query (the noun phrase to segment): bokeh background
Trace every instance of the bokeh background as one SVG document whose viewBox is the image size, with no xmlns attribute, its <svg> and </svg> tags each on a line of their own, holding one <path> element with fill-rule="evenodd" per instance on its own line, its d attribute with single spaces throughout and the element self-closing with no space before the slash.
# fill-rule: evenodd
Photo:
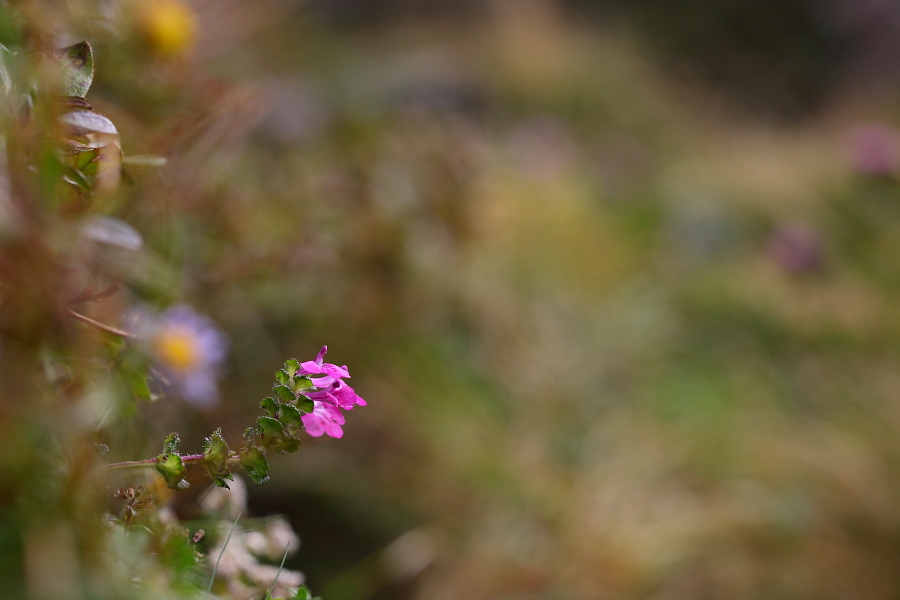
<svg viewBox="0 0 900 600">
<path fill-rule="evenodd" d="M 253 513 L 286 513 L 304 544 L 287 566 L 305 571 L 310 586 L 328 600 L 890 599 L 900 594 L 900 133 L 900 5 L 888 0 L 309 0 L 192 0 L 188 27 L 180 10 L 136 12 L 134 26 L 163 50 L 186 55 L 139 71 L 131 68 L 127 33 L 88 26 L 98 66 L 90 101 L 118 124 L 125 152 L 166 154 L 169 164 L 140 178 L 140 202 L 121 201 L 114 214 L 143 231 L 153 254 L 186 267 L 184 277 L 160 268 L 130 284 L 136 296 L 188 300 L 215 318 L 233 342 L 220 411 L 177 425 L 193 443 L 222 422 L 232 437 L 257 413 L 257 400 L 286 355 L 308 360 L 326 343 L 333 363 L 350 365 L 354 387 L 370 404 L 349 414 L 343 440 L 313 439 L 296 455 L 272 459 L 272 483 L 249 491 Z M 162 432 L 172 429 L 165 405 L 151 408 Z"/>
</svg>

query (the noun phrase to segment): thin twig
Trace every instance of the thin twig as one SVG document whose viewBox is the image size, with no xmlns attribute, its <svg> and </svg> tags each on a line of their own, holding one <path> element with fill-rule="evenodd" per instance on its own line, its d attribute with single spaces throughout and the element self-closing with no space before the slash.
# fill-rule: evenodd
<svg viewBox="0 0 900 600">
<path fill-rule="evenodd" d="M 74 311 L 70 309 L 67 309 L 67 313 L 73 318 L 87 324 L 106 332 L 126 339 L 132 339 L 135 337 L 132 333 L 106 325 Z"/>
<path fill-rule="evenodd" d="M 82 303 L 91 302 L 95 302 L 114 295 L 120 290 L 118 284 L 113 284 L 104 290 L 98 293 L 92 293 L 88 290 L 69 300 L 67 303 L 70 306 Z"/>
<path fill-rule="evenodd" d="M 217 572 L 221 558 L 234 532 L 239 519 L 242 513 L 239 513 L 236 518 L 220 552 L 214 567 L 206 592 L 207 597 L 210 594 Z"/>
<path fill-rule="evenodd" d="M 285 550 L 280 566 L 272 583 L 266 595 L 265 600 L 270 600 L 271 595 L 278 580 L 283 569 L 288 552 L 289 551 L 290 541 L 288 541 Z"/>
</svg>

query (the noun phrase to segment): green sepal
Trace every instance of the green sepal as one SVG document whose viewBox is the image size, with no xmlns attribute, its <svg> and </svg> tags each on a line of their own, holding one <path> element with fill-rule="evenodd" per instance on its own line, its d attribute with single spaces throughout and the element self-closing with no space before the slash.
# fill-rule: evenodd
<svg viewBox="0 0 900 600">
<path fill-rule="evenodd" d="M 291 358 L 286 361 L 284 366 L 284 370 L 289 376 L 293 377 L 299 371 L 300 367 L 300 363 L 297 359 Z"/>
<path fill-rule="evenodd" d="M 178 446 L 180 443 L 180 438 L 177 432 L 172 432 L 164 439 L 162 454 L 176 453 Z"/>
<path fill-rule="evenodd" d="M 51 60 L 60 69 L 59 78 L 61 96 L 85 97 L 91 85 L 94 69 L 91 46 L 86 40 L 74 45 L 50 52 L 42 53 L 43 58 Z"/>
<path fill-rule="evenodd" d="M 286 402 L 293 402 L 297 399 L 294 393 L 288 386 L 277 384 L 273 386 L 273 390 L 280 398 Z"/>
<path fill-rule="evenodd" d="M 314 386 L 312 379 L 307 376 L 302 376 L 295 378 L 293 388 L 295 392 L 311 388 Z"/>
<path fill-rule="evenodd" d="M 269 417 L 276 417 L 278 413 L 279 409 L 279 402 L 271 397 L 265 397 L 260 403 L 260 407 L 265 410 Z"/>
<path fill-rule="evenodd" d="M 165 480 L 169 488 L 176 490 L 186 489 L 190 484 L 184 480 L 184 475 L 186 468 L 180 456 L 176 452 L 167 453 L 165 452 L 157 456 L 156 463 L 156 470 Z"/>
<path fill-rule="evenodd" d="M 302 429 L 303 425 L 301 412 L 293 405 L 282 405 L 279 420 L 287 432 L 292 434 L 295 431 Z"/>
<path fill-rule="evenodd" d="M 241 455 L 241 464 L 250 476 L 252 481 L 258 485 L 263 485 L 269 481 L 268 472 L 268 463 L 262 452 L 254 446 L 249 446 Z"/>
<path fill-rule="evenodd" d="M 314 409 L 315 405 L 313 400 L 304 395 L 300 395 L 298 402 L 296 406 L 299 411 L 303 413 L 307 414 L 311 413 Z"/>
<path fill-rule="evenodd" d="M 276 381 L 284 386 L 291 387 L 293 382 L 293 377 L 283 370 L 279 370 L 275 375 Z"/>
<path fill-rule="evenodd" d="M 228 463 L 229 449 L 221 434 L 221 429 L 217 429 L 213 434 L 206 439 L 204 450 L 204 457 L 202 463 L 208 474 L 218 487 L 229 488 L 225 480 L 233 480 L 233 476 L 228 468 Z"/>
</svg>

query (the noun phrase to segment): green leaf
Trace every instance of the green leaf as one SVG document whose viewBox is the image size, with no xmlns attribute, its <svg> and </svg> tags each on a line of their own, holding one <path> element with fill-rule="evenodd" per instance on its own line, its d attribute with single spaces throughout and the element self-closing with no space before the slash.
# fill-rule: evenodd
<svg viewBox="0 0 900 600">
<path fill-rule="evenodd" d="M 206 439 L 204 451 L 203 465 L 210 477 L 219 487 L 228 488 L 226 480 L 232 480 L 233 477 L 228 468 L 228 461 L 229 449 L 221 434 L 221 429 L 217 429 L 213 434 Z"/>
<path fill-rule="evenodd" d="M 184 474 L 186 469 L 181 458 L 178 454 L 174 453 L 163 453 L 158 456 L 156 467 L 157 471 L 164 479 L 170 488 L 176 490 L 186 489 L 190 485 L 184 479 Z"/>
<path fill-rule="evenodd" d="M 163 454 L 173 453 L 177 452 L 177 448 L 180 443 L 180 438 L 177 432 L 172 432 L 165 438 L 163 446 Z"/>
<path fill-rule="evenodd" d="M 140 373 L 131 371 L 131 372 L 125 371 L 124 376 L 134 395 L 141 399 L 150 401 L 152 398 L 152 394 L 146 376 Z"/>
<path fill-rule="evenodd" d="M 75 45 L 42 54 L 42 56 L 56 64 L 60 71 L 61 94 L 65 96 L 84 97 L 87 93 L 91 85 L 94 71 L 91 47 L 87 41 L 83 41 Z"/>
<path fill-rule="evenodd" d="M 268 482 L 268 464 L 266 458 L 258 448 L 252 446 L 245 449 L 241 456 L 241 464 L 250 476 L 252 481 L 258 485 L 262 485 Z"/>
<path fill-rule="evenodd" d="M 300 368 L 300 363 L 295 359 L 291 358 L 285 362 L 284 369 L 289 376 L 293 377 Z"/>
<path fill-rule="evenodd" d="M 277 384 L 273 386 L 273 391 L 283 400 L 287 402 L 293 402 L 297 399 L 294 393 L 291 389 L 284 385 Z"/>
<path fill-rule="evenodd" d="M 313 386 L 313 382 L 308 376 L 302 376 L 295 378 L 293 388 L 295 392 L 314 387 Z"/>
<path fill-rule="evenodd" d="M 315 406 L 313 401 L 307 397 L 301 395 L 297 405 L 298 410 L 303 413 L 309 414 L 313 411 Z"/>
<path fill-rule="evenodd" d="M 321 600 L 321 598 L 314 598 L 309 588 L 305 585 L 301 585 L 294 593 L 289 600 Z"/>
<path fill-rule="evenodd" d="M 292 453 L 297 451 L 300 446 L 300 440 L 296 439 L 286 432 L 281 422 L 275 419 L 267 417 L 260 417 L 258 421 L 261 437 L 261 446 L 275 451 Z M 282 406 L 282 410 L 286 409 L 290 405 Z"/>
<path fill-rule="evenodd" d="M 270 397 L 265 397 L 260 403 L 260 407 L 264 409 L 269 417 L 276 417 L 278 413 L 280 405 L 278 401 Z"/>
<path fill-rule="evenodd" d="M 281 413 L 279 419 L 280 422 L 289 433 L 302 429 L 303 426 L 301 417 L 301 413 L 294 405 L 283 405 L 281 408 Z"/>
<path fill-rule="evenodd" d="M 293 381 L 293 377 L 283 370 L 279 370 L 275 375 L 276 381 L 284 386 L 291 387 Z"/>
<path fill-rule="evenodd" d="M 265 447 L 271 447 L 283 440 L 285 435 L 284 428 L 278 420 L 268 417 L 259 417 L 257 421 L 261 438 L 261 444 Z"/>
<path fill-rule="evenodd" d="M 298 451 L 301 445 L 301 441 L 293 436 L 287 435 L 272 447 L 272 449 L 279 452 L 293 453 Z"/>
</svg>

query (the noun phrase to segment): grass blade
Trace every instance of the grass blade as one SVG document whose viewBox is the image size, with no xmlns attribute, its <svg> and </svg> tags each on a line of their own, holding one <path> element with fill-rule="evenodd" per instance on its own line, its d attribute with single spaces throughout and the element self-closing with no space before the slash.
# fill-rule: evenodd
<svg viewBox="0 0 900 600">
<path fill-rule="evenodd" d="M 217 559 L 206 591 L 207 596 L 210 594 L 217 572 L 221 558 L 234 532 L 241 514 L 240 512 L 237 516 L 225 541 Z"/>
<path fill-rule="evenodd" d="M 286 558 L 288 553 L 290 542 L 288 542 L 286 546 L 284 554 L 282 559 L 281 564 L 271 585 L 267 593 L 265 600 L 270 600 L 273 591 L 279 577 L 283 569 Z"/>
</svg>

